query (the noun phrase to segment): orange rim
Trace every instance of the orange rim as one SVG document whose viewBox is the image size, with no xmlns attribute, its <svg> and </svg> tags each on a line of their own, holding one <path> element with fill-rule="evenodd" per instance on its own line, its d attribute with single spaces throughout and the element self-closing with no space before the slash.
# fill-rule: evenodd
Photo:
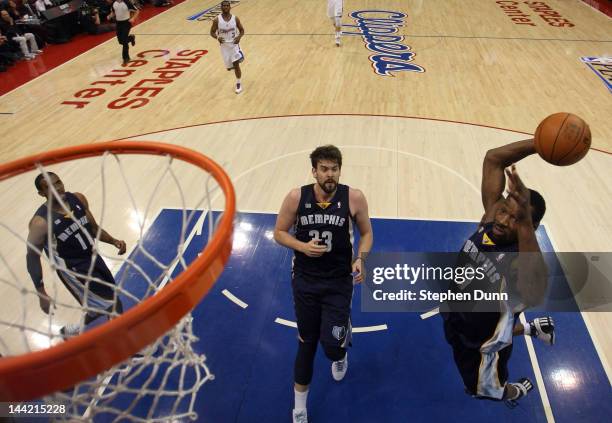
<svg viewBox="0 0 612 423">
<path fill-rule="evenodd" d="M 25 401 L 34 399 L 56 391 L 70 388 L 80 381 L 90 378 L 123 361 L 144 348 L 168 331 L 204 297 L 222 272 L 231 252 L 232 246 L 233 220 L 235 213 L 235 192 L 230 179 L 223 169 L 211 159 L 195 151 L 178 146 L 144 141 L 115 141 L 63 148 L 35 155 L 0 165 L 0 181 L 33 169 L 39 164 L 46 165 L 100 155 L 107 151 L 116 154 L 134 154 L 169 155 L 199 167 L 213 176 L 225 194 L 225 209 L 214 236 L 207 245 L 202 254 L 193 261 L 191 265 L 160 291 L 116 318 L 106 323 L 48 349 L 0 359 L 0 401 Z"/>
</svg>

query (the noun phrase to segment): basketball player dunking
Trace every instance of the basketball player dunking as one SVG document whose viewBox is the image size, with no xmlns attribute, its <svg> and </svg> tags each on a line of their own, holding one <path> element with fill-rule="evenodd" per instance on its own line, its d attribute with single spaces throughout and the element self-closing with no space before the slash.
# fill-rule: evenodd
<svg viewBox="0 0 612 423">
<path fill-rule="evenodd" d="M 337 381 L 342 380 L 348 368 L 347 349 L 351 340 L 351 328 L 350 313 L 354 282 L 359 283 L 363 278 L 362 258 L 372 249 L 373 237 L 366 198 L 361 191 L 339 184 L 342 162 L 341 151 L 334 146 L 329 145 L 316 148 L 310 156 L 315 183 L 294 189 L 286 196 L 279 212 L 275 228 L 274 237 L 279 244 L 294 250 L 292 285 L 299 340 L 294 369 L 295 404 L 293 414 L 293 423 L 307 423 L 306 401 L 313 372 L 313 364 L 319 340 L 326 355 L 332 362 L 332 376 Z M 352 230 L 353 222 L 357 225 L 360 235 L 357 257 L 353 260 Z M 294 226 L 294 235 L 288 232 Z"/>
<path fill-rule="evenodd" d="M 48 174 L 54 189 L 70 210 L 69 215 L 54 196 L 42 173 L 36 177 L 35 184 L 38 194 L 46 198 L 47 202 L 40 206 L 31 220 L 29 226 L 28 243 L 49 255 L 52 251 L 58 264 L 57 274 L 66 287 L 79 303 L 89 309 L 84 321 L 85 325 L 104 315 L 109 316 L 114 313 L 121 314 L 122 304 L 113 286 L 115 282 L 112 274 L 100 256 L 96 256 L 93 267 L 90 272 L 93 256 L 93 251 L 90 239 L 95 239 L 99 227 L 89 209 L 88 202 L 84 194 L 65 192 L 63 183 L 56 174 L 49 172 Z M 28 271 L 39 294 L 40 306 L 45 313 L 49 314 L 50 300 L 44 288 L 42 268 L 39 254 L 29 247 L 26 258 Z M 100 241 L 114 245 L 119 251 L 120 256 L 126 252 L 126 243 L 122 240 L 117 240 L 101 228 Z M 71 324 L 63 327 L 60 332 L 65 338 L 80 333 L 80 324 Z M 52 249 L 48 244 L 48 220 L 50 203 L 52 205 L 51 214 L 52 220 Z M 92 278 L 78 277 L 74 274 L 89 275 Z"/>
<path fill-rule="evenodd" d="M 231 7 L 230 2 L 226 0 L 221 3 L 222 13 L 217 17 L 213 21 L 210 32 L 211 36 L 219 41 L 222 55 L 225 66 L 228 71 L 233 69 L 236 77 L 236 84 L 235 91 L 237 95 L 242 92 L 241 75 L 240 63 L 244 61 L 244 55 L 240 48 L 239 43 L 241 39 L 244 35 L 245 31 L 238 17 L 230 13 Z"/>
<path fill-rule="evenodd" d="M 516 405 L 515 401 L 524 396 L 534 387 L 526 377 L 515 383 L 507 383 L 508 373 L 508 362 L 512 349 L 512 336 L 526 334 L 537 338 L 550 345 L 555 342 L 554 323 L 551 317 L 537 318 L 524 327 L 518 320 L 519 314 L 529 306 L 538 305 L 543 299 L 547 286 L 547 268 L 541 256 L 535 232 L 545 212 L 545 201 L 539 193 L 524 186 L 513 164 L 536 152 L 533 139 L 513 143 L 488 151 L 484 159 L 481 192 L 485 212 L 478 230 L 465 243 L 459 255 L 460 265 L 476 267 L 480 266 L 491 267 L 482 283 L 487 284 L 499 281 L 500 286 L 515 286 L 518 300 L 515 304 L 500 301 L 499 312 L 477 312 L 457 311 L 452 303 L 447 303 L 441 310 L 447 342 L 452 346 L 454 359 L 464 383 L 466 392 L 474 397 L 506 401 L 511 405 Z M 506 183 L 508 176 L 508 197 L 502 196 Z M 527 253 L 517 257 L 516 252 Z M 496 258 L 487 261 L 489 256 Z"/>
</svg>

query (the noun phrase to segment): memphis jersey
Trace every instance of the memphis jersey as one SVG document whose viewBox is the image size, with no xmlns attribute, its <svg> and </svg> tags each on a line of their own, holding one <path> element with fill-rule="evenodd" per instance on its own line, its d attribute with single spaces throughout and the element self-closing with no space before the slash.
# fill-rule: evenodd
<svg viewBox="0 0 612 423">
<path fill-rule="evenodd" d="M 218 26 L 217 35 L 223 39 L 225 43 L 233 43 L 233 40 L 238 36 L 238 30 L 236 22 L 236 18 L 233 14 L 228 22 L 224 20 L 221 14 L 218 17 Z"/>
<path fill-rule="evenodd" d="M 512 264 L 517 255 L 519 244 L 499 245 L 491 238 L 490 233 L 493 226 L 492 222 L 481 226 L 464 244 L 459 254 L 458 266 L 484 269 L 484 279 L 475 278 L 462 284 L 451 283 L 452 290 L 456 292 L 466 291 L 471 292 L 476 289 L 481 289 L 486 292 L 508 292 L 515 280 L 515 271 Z M 500 350 L 512 342 L 512 330 L 515 318 L 514 314 L 518 311 L 506 301 L 500 301 L 498 312 L 467 312 L 463 311 L 455 312 L 454 324 L 458 326 L 456 330 L 462 334 L 463 341 L 466 346 L 477 347 L 483 352 L 491 352 Z M 448 302 L 449 310 L 453 311 L 453 302 Z M 522 308 L 521 304 L 515 308 Z M 479 302 L 475 302 L 476 308 Z"/>
<path fill-rule="evenodd" d="M 349 207 L 349 186 L 338 184 L 335 195 L 329 202 L 321 203 L 316 201 L 314 191 L 314 184 L 301 186 L 301 193 L 295 225 L 295 235 L 298 240 L 306 243 L 313 239 L 318 240 L 320 245 L 324 245 L 328 248 L 320 257 L 310 257 L 296 250 L 293 265 L 294 272 L 302 275 L 325 278 L 339 278 L 351 275 L 353 250 L 352 239 L 352 220 Z"/>
<path fill-rule="evenodd" d="M 91 259 L 92 253 L 92 245 L 89 239 L 93 238 L 91 225 L 86 215 L 86 208 L 73 193 L 65 192 L 64 202 L 69 209 L 69 213 L 52 211 L 51 216 L 52 221 L 53 247 L 55 254 L 68 262 L 72 260 Z M 42 204 L 35 214 L 47 220 L 48 216 L 47 204 Z M 45 244 L 45 251 L 49 254 L 49 246 Z M 88 231 L 88 234 L 84 233 L 84 229 Z"/>
</svg>

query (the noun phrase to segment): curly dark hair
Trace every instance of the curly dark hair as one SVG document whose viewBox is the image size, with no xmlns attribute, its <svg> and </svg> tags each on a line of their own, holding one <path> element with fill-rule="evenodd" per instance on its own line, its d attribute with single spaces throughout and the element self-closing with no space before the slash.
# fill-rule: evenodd
<svg viewBox="0 0 612 423">
<path fill-rule="evenodd" d="M 337 163 L 340 169 L 342 166 L 342 155 L 340 151 L 336 146 L 332 145 L 325 145 L 316 148 L 310 155 L 311 163 L 313 168 L 317 168 L 317 163 L 322 160 L 328 160 Z"/>
</svg>

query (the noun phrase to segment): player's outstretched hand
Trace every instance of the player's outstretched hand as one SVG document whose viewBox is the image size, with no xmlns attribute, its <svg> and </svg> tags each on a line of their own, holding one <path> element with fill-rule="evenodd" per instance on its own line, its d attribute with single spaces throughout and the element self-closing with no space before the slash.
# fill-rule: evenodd
<svg viewBox="0 0 612 423">
<path fill-rule="evenodd" d="M 118 253 L 119 255 L 123 255 L 126 251 L 126 245 L 125 241 L 121 240 L 115 240 L 113 243 L 114 246 L 119 249 Z"/>
<path fill-rule="evenodd" d="M 319 241 L 315 239 L 311 239 L 308 243 L 305 243 L 302 252 L 306 255 L 310 257 L 319 257 L 326 251 L 327 247 L 326 245 L 319 245 L 318 243 Z"/>
</svg>

